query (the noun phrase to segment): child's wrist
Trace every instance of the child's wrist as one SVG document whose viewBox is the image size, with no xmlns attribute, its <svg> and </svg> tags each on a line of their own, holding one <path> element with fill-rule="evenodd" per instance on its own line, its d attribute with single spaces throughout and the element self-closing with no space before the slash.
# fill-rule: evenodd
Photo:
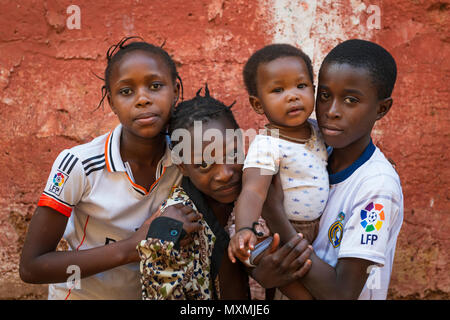
<svg viewBox="0 0 450 320">
<path fill-rule="evenodd" d="M 130 238 L 122 241 L 123 249 L 124 250 L 120 250 L 121 254 L 121 265 L 131 263 L 138 262 L 141 260 L 140 259 L 137 247 L 138 246 L 140 242 L 136 243 L 135 239 Z"/>
<path fill-rule="evenodd" d="M 244 230 L 248 230 L 252 232 L 258 237 L 262 237 L 264 235 L 263 232 L 261 232 L 256 230 L 256 226 L 259 225 L 259 222 L 255 221 L 254 223 L 253 221 L 251 228 L 250 226 L 246 226 L 242 227 L 235 232 L 238 233 Z"/>
</svg>

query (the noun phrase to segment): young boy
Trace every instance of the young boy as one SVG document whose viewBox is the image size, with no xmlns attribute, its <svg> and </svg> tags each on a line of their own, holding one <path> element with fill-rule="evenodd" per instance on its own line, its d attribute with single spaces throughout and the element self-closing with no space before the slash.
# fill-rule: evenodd
<svg viewBox="0 0 450 320">
<path fill-rule="evenodd" d="M 319 233 L 313 245 L 315 251 L 311 256 L 312 266 L 309 272 L 300 281 L 316 299 L 386 299 L 394 256 L 396 243 L 403 219 L 403 196 L 399 178 L 395 170 L 379 149 L 372 143 L 371 132 L 375 122 L 385 116 L 392 104 L 391 94 L 396 80 L 396 64 L 393 58 L 385 49 L 374 43 L 362 40 L 349 40 L 338 45 L 325 58 L 320 69 L 316 107 L 318 124 L 329 149 L 328 167 L 330 183 L 330 193 L 327 205 L 320 222 Z M 272 231 L 281 233 L 283 240 L 291 238 L 295 233 L 283 219 L 280 208 L 273 208 L 278 214 L 262 214 Z M 273 198 L 266 201 L 274 203 Z M 259 275 L 253 275 L 257 280 Z"/>
</svg>

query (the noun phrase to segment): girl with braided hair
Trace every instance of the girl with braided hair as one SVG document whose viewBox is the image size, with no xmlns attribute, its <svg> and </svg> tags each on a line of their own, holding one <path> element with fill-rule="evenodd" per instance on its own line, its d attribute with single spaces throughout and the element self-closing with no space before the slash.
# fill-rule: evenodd
<svg viewBox="0 0 450 320">
<path fill-rule="evenodd" d="M 140 240 L 144 239 L 153 214 L 168 196 L 173 185 L 180 181 L 181 175 L 176 166 L 172 164 L 166 136 L 167 125 L 173 108 L 178 100 L 182 84 L 174 62 L 163 48 L 142 41 L 130 41 L 133 37 L 123 39 L 108 50 L 101 104 L 107 99 L 120 124 L 108 133 L 96 138 L 91 142 L 62 151 L 56 159 L 30 224 L 21 257 L 20 266 L 20 275 L 23 281 L 30 283 L 50 283 L 48 299 L 140 299 L 139 257 L 135 247 Z M 194 221 L 199 218 L 190 208 L 170 207 L 167 214 L 180 211 Z M 55 251 L 62 236 L 68 243 L 70 251 Z M 192 228 L 200 228 L 199 224 L 192 223 Z"/>
</svg>

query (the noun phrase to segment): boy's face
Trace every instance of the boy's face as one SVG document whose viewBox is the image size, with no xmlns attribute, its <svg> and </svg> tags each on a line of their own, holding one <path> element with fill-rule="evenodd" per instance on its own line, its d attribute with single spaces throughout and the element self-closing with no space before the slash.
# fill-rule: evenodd
<svg viewBox="0 0 450 320">
<path fill-rule="evenodd" d="M 296 127 L 304 123 L 308 119 L 314 108 L 314 87 L 309 75 L 307 67 L 304 61 L 299 57 L 289 57 L 282 57 L 260 65 L 257 70 L 256 80 L 258 96 L 251 96 L 249 100 L 255 111 L 260 114 L 265 114 L 270 123 L 282 127 Z"/>
<path fill-rule="evenodd" d="M 372 128 L 375 122 L 387 113 L 392 103 L 390 98 L 379 100 L 377 94 L 377 90 L 375 86 L 372 82 L 372 77 L 366 69 L 358 67 L 354 67 L 348 64 L 330 63 L 323 66 L 319 75 L 319 79 L 316 106 L 316 113 L 319 126 L 327 145 L 331 146 L 338 149 L 347 147 L 359 143 L 364 144 L 369 141 Z"/>
</svg>

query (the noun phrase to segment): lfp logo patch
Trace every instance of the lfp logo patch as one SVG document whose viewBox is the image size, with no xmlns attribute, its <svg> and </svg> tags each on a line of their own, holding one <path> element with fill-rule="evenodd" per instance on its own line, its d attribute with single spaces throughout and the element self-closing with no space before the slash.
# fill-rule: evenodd
<svg viewBox="0 0 450 320">
<path fill-rule="evenodd" d="M 366 232 L 370 232 L 375 230 L 379 231 L 381 228 L 385 219 L 385 215 L 383 210 L 384 208 L 382 204 L 375 203 L 371 202 L 366 207 L 364 210 L 361 210 L 361 225 L 365 230 Z"/>
<path fill-rule="evenodd" d="M 63 173 L 59 172 L 56 174 L 55 175 L 53 179 L 53 184 L 58 187 L 60 187 L 64 184 L 65 178 Z"/>
<path fill-rule="evenodd" d="M 67 180 L 68 176 L 63 173 L 59 171 L 59 172 L 56 173 L 53 178 L 52 183 L 49 187 L 49 189 L 48 191 L 57 195 L 60 195 L 61 192 L 65 183 Z"/>
</svg>

